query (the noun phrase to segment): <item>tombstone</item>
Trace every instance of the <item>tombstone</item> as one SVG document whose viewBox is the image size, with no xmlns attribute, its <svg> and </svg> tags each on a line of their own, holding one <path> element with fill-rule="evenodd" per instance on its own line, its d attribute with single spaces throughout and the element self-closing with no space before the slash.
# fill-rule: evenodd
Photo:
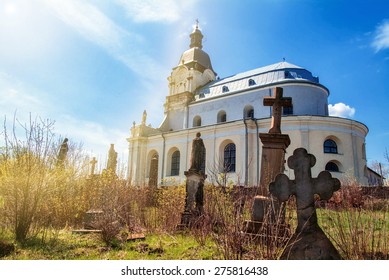
<svg viewBox="0 0 389 280">
<path fill-rule="evenodd" d="M 97 162 L 96 157 L 93 157 L 91 161 L 90 160 L 91 168 L 90 175 L 92 178 L 95 174 L 94 175 L 95 171 L 96 164 Z"/>
<path fill-rule="evenodd" d="M 114 148 L 114 144 L 111 144 L 108 154 L 107 171 L 112 174 L 116 174 L 117 164 L 117 157 L 118 155 Z"/>
<path fill-rule="evenodd" d="M 205 174 L 203 170 L 205 158 L 205 147 L 200 133 L 197 133 L 196 136 L 192 142 L 192 148 L 191 153 L 190 166 L 189 170 L 184 172 L 186 179 L 186 190 L 185 209 L 181 217 L 181 223 L 178 227 L 178 229 L 182 229 L 190 227 L 194 219 L 195 219 L 202 215 L 204 202 L 203 193 L 204 182 L 207 176 Z"/>
<path fill-rule="evenodd" d="M 91 209 L 86 212 L 85 212 L 84 216 L 83 225 L 85 230 L 100 230 L 100 228 L 98 226 L 99 222 L 102 218 L 104 213 L 102 210 L 98 209 Z"/>
<path fill-rule="evenodd" d="M 258 233 L 264 222 L 276 224 L 284 224 L 284 213 L 279 202 L 276 199 L 269 197 L 268 187 L 277 175 L 284 172 L 285 157 L 286 149 L 290 144 L 290 139 L 288 135 L 281 133 L 281 124 L 282 106 L 291 106 L 292 102 L 291 98 L 287 98 L 283 97 L 283 89 L 275 86 L 274 91 L 274 97 L 265 97 L 263 102 L 264 106 L 272 106 L 272 118 L 271 127 L 268 133 L 261 133 L 259 134 L 262 144 L 262 153 L 260 177 L 259 195 L 254 197 L 251 220 L 246 222 L 246 228 L 248 233 Z"/>
<path fill-rule="evenodd" d="M 148 183 L 149 187 L 157 187 L 158 183 L 158 160 L 159 158 L 157 153 L 155 153 L 152 158 L 150 164 L 149 181 Z"/>
<path fill-rule="evenodd" d="M 326 200 L 330 199 L 334 192 L 340 189 L 340 181 L 332 176 L 328 171 L 322 171 L 317 178 L 312 178 L 311 173 L 311 168 L 316 164 L 316 158 L 312 154 L 308 154 L 304 148 L 297 148 L 288 160 L 288 167 L 294 170 L 295 180 L 291 180 L 284 174 L 279 174 L 269 187 L 270 192 L 282 202 L 288 200 L 291 195 L 295 195 L 297 204 L 297 215 L 298 223 L 297 228 L 287 245 L 280 258 L 283 259 L 308 260 L 320 260 L 341 259 L 340 255 L 318 224 L 314 196 L 316 194 Z"/>
<path fill-rule="evenodd" d="M 281 123 L 282 107 L 287 106 L 291 106 L 291 98 L 287 98 L 283 97 L 283 89 L 278 87 L 274 88 L 274 97 L 264 97 L 264 106 L 272 106 L 272 116 L 271 127 L 268 133 L 261 133 L 259 134 L 262 144 L 262 152 L 260 184 L 260 194 L 264 196 L 268 196 L 268 189 L 269 183 L 273 181 L 276 175 L 284 172 L 285 155 L 286 149 L 290 144 L 290 139 L 288 135 L 281 133 Z"/>
<path fill-rule="evenodd" d="M 62 167 L 64 167 L 64 164 L 67 156 L 68 150 L 68 138 L 65 138 L 63 141 L 63 142 L 60 147 L 59 153 L 57 159 L 57 166 Z"/>
</svg>

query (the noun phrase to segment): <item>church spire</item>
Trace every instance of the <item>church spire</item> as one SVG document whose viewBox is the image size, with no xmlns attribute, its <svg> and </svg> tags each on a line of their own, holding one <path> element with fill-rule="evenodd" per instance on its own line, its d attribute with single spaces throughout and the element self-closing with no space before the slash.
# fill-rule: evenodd
<svg viewBox="0 0 389 280">
<path fill-rule="evenodd" d="M 199 22 L 197 18 L 196 20 L 196 24 L 195 28 L 190 35 L 191 42 L 190 43 L 190 48 L 192 48 L 196 47 L 202 49 L 202 42 L 203 36 L 201 32 L 198 27 Z"/>
</svg>

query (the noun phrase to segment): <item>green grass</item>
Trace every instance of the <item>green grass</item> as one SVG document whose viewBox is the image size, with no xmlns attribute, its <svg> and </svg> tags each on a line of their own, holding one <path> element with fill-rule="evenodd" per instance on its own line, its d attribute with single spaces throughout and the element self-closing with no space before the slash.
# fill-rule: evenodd
<svg viewBox="0 0 389 280">
<path fill-rule="evenodd" d="M 179 260 L 208 259 L 220 259 L 215 246 L 211 241 L 207 241 L 204 246 L 200 246 L 191 235 L 183 234 L 177 234 L 173 235 L 165 234 L 153 234 L 147 235 L 145 240 L 131 241 L 118 244 L 112 247 L 107 247 L 100 240 L 98 234 L 73 234 L 67 230 L 61 230 L 57 237 L 45 242 L 40 239 L 31 239 L 23 245 L 17 244 L 14 253 L 1 259 L 14 260 L 167 260 L 175 259 Z"/>
</svg>

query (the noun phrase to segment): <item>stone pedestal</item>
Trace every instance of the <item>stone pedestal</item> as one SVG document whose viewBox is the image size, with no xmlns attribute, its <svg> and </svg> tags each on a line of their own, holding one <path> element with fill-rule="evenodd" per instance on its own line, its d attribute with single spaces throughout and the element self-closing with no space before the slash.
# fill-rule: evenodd
<svg viewBox="0 0 389 280">
<path fill-rule="evenodd" d="M 258 233 L 264 224 L 284 224 L 284 214 L 280 207 L 280 204 L 277 199 L 271 196 L 268 189 L 269 185 L 275 178 L 279 174 L 284 172 L 285 156 L 286 149 L 290 144 L 290 139 L 288 135 L 271 133 L 260 133 L 259 136 L 263 145 L 262 150 L 262 154 L 260 184 L 259 193 L 261 194 L 254 197 L 251 220 L 245 222 L 246 228 L 248 233 Z"/>
<path fill-rule="evenodd" d="M 269 192 L 268 188 L 271 181 L 272 182 L 279 173 L 283 173 L 285 169 L 284 167 L 285 163 L 285 155 L 286 149 L 290 144 L 290 140 L 289 135 L 283 134 L 260 133 L 259 136 L 261 140 L 262 144 L 262 153 L 260 177 L 260 194 L 264 196 L 269 196 Z"/>
<path fill-rule="evenodd" d="M 204 196 L 203 192 L 204 182 L 207 176 L 203 172 L 199 171 L 190 170 L 183 173 L 186 175 L 186 192 L 185 209 L 181 217 L 181 224 L 177 225 L 177 229 L 182 229 L 190 227 L 190 226 L 194 219 L 202 215 L 203 211 L 204 200 L 203 196 Z"/>
</svg>

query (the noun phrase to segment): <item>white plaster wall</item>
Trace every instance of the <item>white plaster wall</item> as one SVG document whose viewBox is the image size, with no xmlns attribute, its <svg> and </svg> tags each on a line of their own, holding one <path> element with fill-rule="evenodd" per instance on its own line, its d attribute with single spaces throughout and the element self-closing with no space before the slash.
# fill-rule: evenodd
<svg viewBox="0 0 389 280">
<path fill-rule="evenodd" d="M 202 126 L 209 125 L 217 123 L 217 115 L 219 111 L 224 110 L 227 114 L 227 121 L 230 121 L 242 119 L 245 106 L 250 105 L 254 107 L 254 118 L 266 118 L 271 116 L 271 108 L 267 106 L 263 106 L 263 100 L 265 96 L 273 95 L 273 87 L 258 89 L 258 90 L 239 92 L 223 96 L 220 96 L 216 99 L 205 99 L 189 105 L 189 123 L 188 127 L 193 127 L 193 118 L 198 114 L 202 120 Z M 327 115 L 328 93 L 321 87 L 305 83 L 299 84 L 286 84 L 281 86 L 284 90 L 284 97 L 292 97 L 293 109 L 293 115 L 318 115 L 323 116 Z"/>
<path fill-rule="evenodd" d="M 316 157 L 316 163 L 312 170 L 312 176 L 315 177 L 325 169 L 325 165 L 330 161 L 339 162 L 340 172 L 332 172 L 333 176 L 339 178 L 347 176 L 356 176 L 358 181 L 365 184 L 367 180 L 364 176 L 364 169 L 366 165 L 366 159 L 364 159 L 362 147 L 368 130 L 363 124 L 347 119 L 331 117 L 309 116 L 289 116 L 282 118 L 282 133 L 288 134 L 291 140 L 291 144 L 287 149 L 285 159 L 292 155 L 296 148 L 303 147 Z M 184 182 L 185 178 L 184 171 L 188 170 L 189 166 L 192 142 L 197 132 L 201 132 L 206 149 L 206 169 L 208 176 L 207 182 L 214 182 L 210 171 L 217 172 L 222 156 L 222 147 L 228 142 L 233 142 L 236 146 L 236 172 L 228 174 L 229 179 L 236 184 L 243 184 L 245 177 L 245 126 L 242 120 L 220 124 L 164 133 L 165 141 L 165 149 L 163 143 L 163 139 L 161 135 L 149 137 L 144 152 L 138 155 L 149 155 L 150 151 L 155 150 L 159 155 L 159 178 L 164 180 L 164 184 L 168 184 L 169 180 L 175 184 Z M 247 122 L 248 132 L 248 185 L 256 185 L 257 179 L 257 133 L 255 122 L 251 120 Z M 169 154 L 170 149 L 178 149 L 180 153 L 180 176 L 169 176 L 170 165 Z M 144 171 L 132 172 L 138 176 L 145 174 L 145 179 L 137 178 L 137 182 L 148 182 L 149 166 L 149 160 L 133 161 L 133 169 L 140 168 Z M 326 154 L 323 150 L 323 143 L 329 137 L 337 142 L 338 148 L 338 154 Z M 258 132 L 268 132 L 270 125 L 270 118 L 258 120 Z M 294 179 L 294 172 L 286 166 L 286 174 Z M 259 140 L 259 166 L 260 168 L 261 151 L 262 145 Z M 163 161 L 165 166 L 162 166 Z"/>
</svg>

